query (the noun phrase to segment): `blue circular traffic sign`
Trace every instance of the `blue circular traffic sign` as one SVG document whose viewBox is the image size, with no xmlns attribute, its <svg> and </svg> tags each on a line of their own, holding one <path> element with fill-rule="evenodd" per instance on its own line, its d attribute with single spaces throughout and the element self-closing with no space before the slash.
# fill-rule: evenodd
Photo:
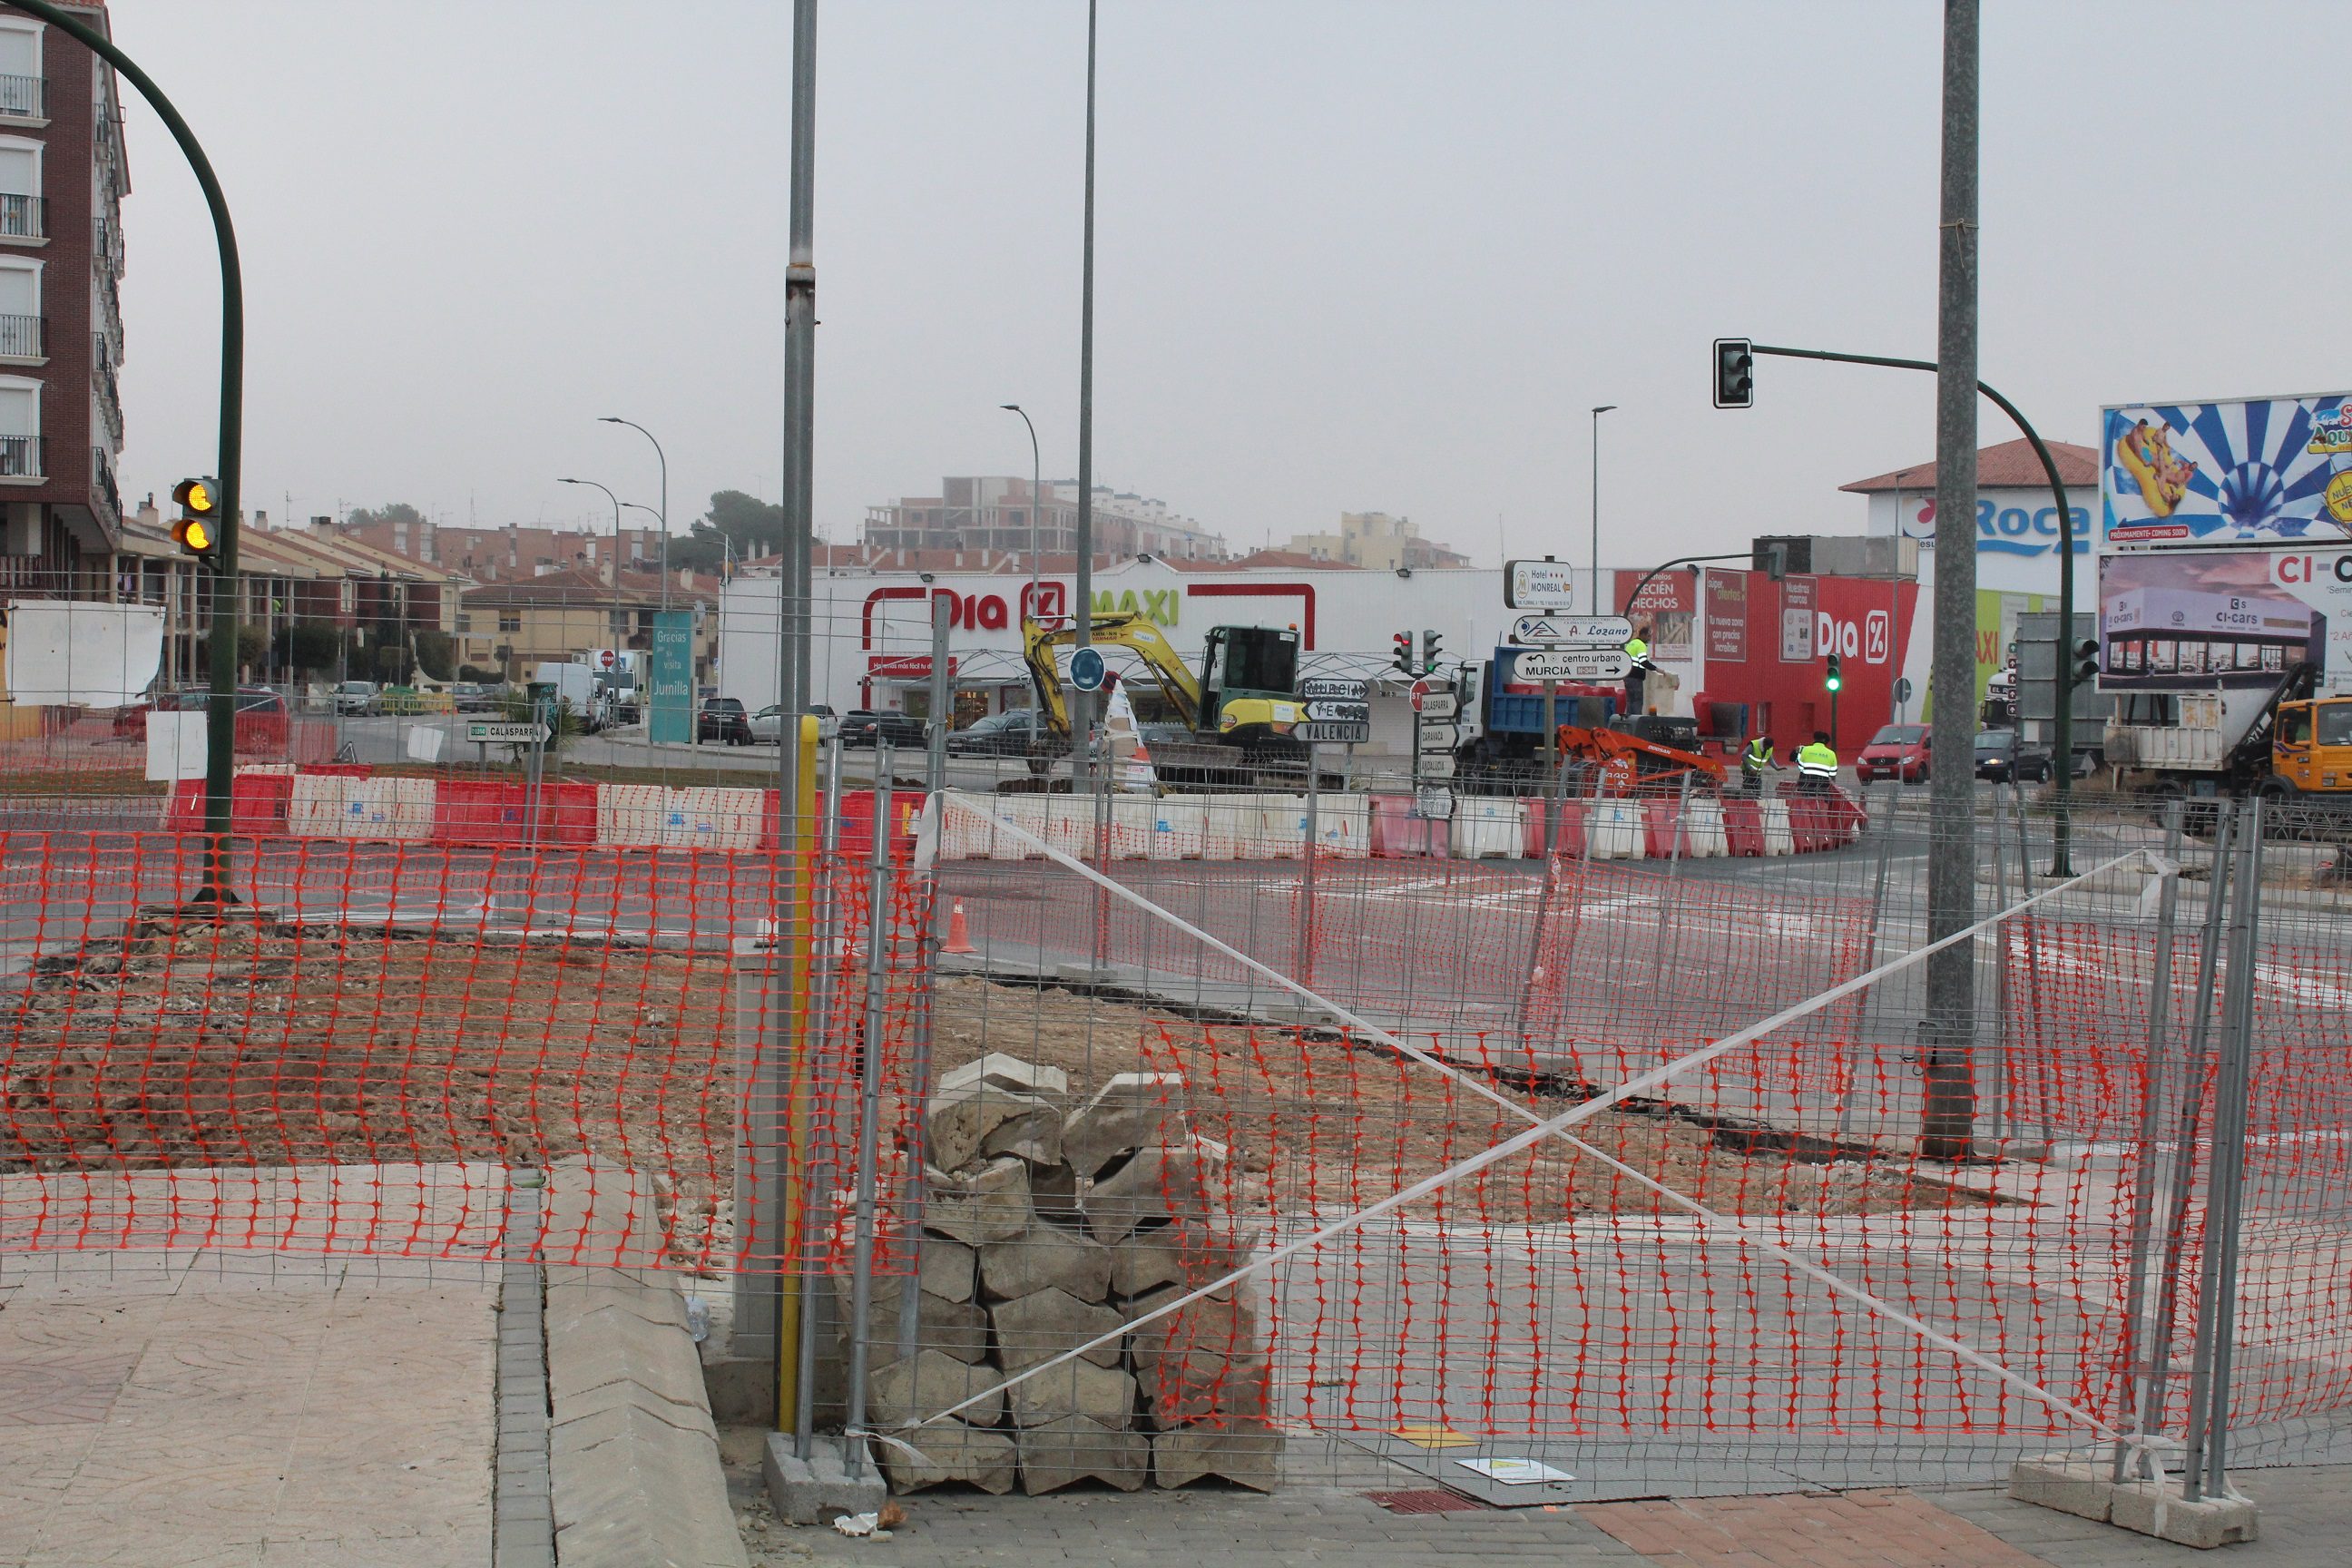
<svg viewBox="0 0 2352 1568">
<path fill-rule="evenodd" d="M 1099 651 L 1090 646 L 1077 649 L 1071 655 L 1070 676 L 1072 684 L 1080 691 L 1094 692 L 1103 686 L 1106 670 L 1105 660 Z"/>
</svg>

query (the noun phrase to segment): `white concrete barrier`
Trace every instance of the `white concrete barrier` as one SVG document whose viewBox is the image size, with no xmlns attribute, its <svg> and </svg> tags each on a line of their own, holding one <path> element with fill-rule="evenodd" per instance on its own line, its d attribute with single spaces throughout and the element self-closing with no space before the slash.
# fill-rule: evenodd
<svg viewBox="0 0 2352 1568">
<path fill-rule="evenodd" d="M 596 797 L 596 842 L 599 846 L 623 847 L 657 847 L 663 844 L 669 791 L 657 784 L 598 784 Z"/>
<path fill-rule="evenodd" d="M 1202 858 L 1212 860 L 1232 860 L 1242 858 L 1244 840 L 1255 837 L 1258 808 L 1252 797 L 1234 795 L 1208 795 L 1201 797 L 1202 829 Z"/>
<path fill-rule="evenodd" d="M 432 837 L 436 793 L 436 783 L 429 779 L 383 776 L 362 777 L 297 774 L 289 799 L 288 830 L 293 836 L 395 841 L 423 841 Z"/>
<path fill-rule="evenodd" d="M 1314 837 L 1317 853 L 1329 858 L 1365 858 L 1370 854 L 1370 804 L 1368 796 L 1350 793 L 1339 795 L 1318 795 L 1315 803 Z"/>
<path fill-rule="evenodd" d="M 1764 856 L 1791 855 L 1796 851 L 1787 802 L 1775 796 L 1761 802 L 1760 817 Z"/>
<path fill-rule="evenodd" d="M 1647 856 L 1647 832 L 1643 802 L 1636 799 L 1603 799 L 1589 804 L 1587 834 L 1591 835 L 1591 857 L 1597 859 L 1642 858 Z"/>
<path fill-rule="evenodd" d="M 1201 799 L 1162 795 L 1154 800 L 1154 834 L 1149 858 L 1158 859 L 1201 858 L 1206 852 L 1208 833 L 1206 810 Z"/>
<path fill-rule="evenodd" d="M 668 790 L 662 808 L 660 842 L 663 847 L 730 850 L 748 850 L 759 847 L 764 792 L 757 789 L 697 787 Z"/>
<path fill-rule="evenodd" d="M 1002 820 L 1042 840 L 1048 836 L 1048 795 L 1033 794 L 995 796 L 998 816 Z M 1024 841 L 1006 834 L 997 835 L 990 855 L 992 859 L 1013 860 L 1038 858 L 1038 851 Z"/>
<path fill-rule="evenodd" d="M 1239 858 L 1246 859 L 1270 859 L 1298 858 L 1306 847 L 1305 796 L 1266 793 L 1251 797 L 1255 803 L 1255 817 L 1244 815 L 1244 840 Z"/>
<path fill-rule="evenodd" d="M 1512 799 L 1456 796 L 1449 836 L 1454 858 L 1520 858 L 1525 857 L 1525 826 L 1520 802 Z"/>
<path fill-rule="evenodd" d="M 1720 802 L 1694 796 L 1685 805 L 1682 817 L 1680 853 L 1685 858 L 1723 857 L 1728 855 L 1728 842 Z"/>
</svg>

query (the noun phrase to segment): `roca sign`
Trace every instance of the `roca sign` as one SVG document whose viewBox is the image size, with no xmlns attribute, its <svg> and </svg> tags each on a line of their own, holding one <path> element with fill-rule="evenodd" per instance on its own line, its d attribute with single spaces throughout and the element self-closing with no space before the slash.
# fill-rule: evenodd
<svg viewBox="0 0 2352 1568">
<path fill-rule="evenodd" d="M 2059 531 L 2055 505 L 2004 505 L 1991 498 L 1979 496 L 1977 505 L 1977 548 L 1979 553 L 2000 553 L 2031 556 L 2054 552 Z M 1935 503 L 1932 498 L 1924 500 L 1908 530 L 1923 550 L 1933 549 L 1936 541 Z M 2090 552 L 2091 516 L 2086 508 L 2069 506 L 2069 519 L 2077 555 Z"/>
</svg>

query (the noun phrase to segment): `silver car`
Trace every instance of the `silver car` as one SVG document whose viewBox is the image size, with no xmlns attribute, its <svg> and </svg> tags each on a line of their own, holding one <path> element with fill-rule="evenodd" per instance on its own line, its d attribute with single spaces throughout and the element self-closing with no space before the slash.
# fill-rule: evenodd
<svg viewBox="0 0 2352 1568">
<path fill-rule="evenodd" d="M 772 704 L 752 714 L 749 720 L 750 740 L 756 744 L 780 744 L 786 711 L 781 704 Z M 805 711 L 819 720 L 819 741 L 829 741 L 837 734 L 839 720 L 828 705 L 812 704 Z"/>
</svg>

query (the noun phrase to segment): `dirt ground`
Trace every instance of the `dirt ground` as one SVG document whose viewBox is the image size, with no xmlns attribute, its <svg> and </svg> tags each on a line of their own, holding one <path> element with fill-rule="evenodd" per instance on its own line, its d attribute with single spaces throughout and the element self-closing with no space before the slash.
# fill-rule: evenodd
<svg viewBox="0 0 2352 1568">
<path fill-rule="evenodd" d="M 486 1160 L 535 1166 L 585 1151 L 652 1173 L 676 1262 L 721 1267 L 731 1255 L 736 1046 L 729 958 L 586 942 L 499 942 L 407 931 L 192 921 L 158 913 L 76 955 L 40 959 L 29 984 L 0 1010 L 0 1172 Z M 1225 1200 L 1237 1211 L 1337 1211 L 1371 1202 L 1517 1132 L 1525 1124 L 1457 1085 L 1381 1048 L 1286 1028 L 1204 1024 L 1117 1001 L 955 977 L 939 984 L 933 1016 L 934 1074 L 994 1050 L 1065 1069 L 1077 1096 L 1119 1071 L 1178 1072 L 1193 1130 L 1231 1151 Z M 1759 1151 L 1675 1115 L 1609 1110 L 1581 1124 L 1580 1137 L 1717 1210 L 1811 1217 L 1983 1204 L 1984 1197 L 1888 1162 Z M 1414 1205 L 1409 1216 L 1465 1224 L 1544 1223 L 1588 1214 L 1669 1212 L 1658 1194 L 1564 1143 L 1545 1143 Z M 1511 1097 L 1550 1116 L 1577 1102 L 1573 1087 Z M 913 1040 L 902 1025 L 884 1047 L 896 1090 Z M 856 1047 L 828 1064 L 836 1094 L 855 1081 Z M 886 1097 L 886 1126 L 903 1125 L 895 1091 Z"/>
<path fill-rule="evenodd" d="M 1524 1131 L 1528 1122 L 1435 1072 L 1380 1046 L 1290 1028 L 1204 1023 L 1060 990 L 1006 986 L 973 978 L 946 978 L 938 986 L 932 1049 L 934 1071 L 945 1071 L 993 1050 L 1064 1070 L 1075 1099 L 1121 1071 L 1179 1072 L 1195 1131 L 1230 1148 L 1238 1171 L 1265 1178 L 1231 1184 L 1234 1203 L 1269 1203 L 1282 1212 L 1343 1209 L 1375 1201 Z M 1650 1101 L 1642 1111 L 1609 1109 L 1577 1125 L 1576 1135 L 1606 1154 L 1718 1212 L 1830 1217 L 1929 1208 L 1985 1206 L 1985 1196 L 1890 1161 L 1856 1158 L 1860 1152 L 1810 1148 L 1802 1159 L 1761 1144 L 1752 1125 L 1717 1131 Z M 1582 1215 L 1682 1212 L 1643 1184 L 1560 1141 L 1549 1141 L 1404 1207 L 1406 1216 L 1465 1224 L 1551 1223 Z M 1558 1117 L 1586 1094 L 1527 1092 L 1490 1086 L 1542 1116 Z"/>
</svg>

